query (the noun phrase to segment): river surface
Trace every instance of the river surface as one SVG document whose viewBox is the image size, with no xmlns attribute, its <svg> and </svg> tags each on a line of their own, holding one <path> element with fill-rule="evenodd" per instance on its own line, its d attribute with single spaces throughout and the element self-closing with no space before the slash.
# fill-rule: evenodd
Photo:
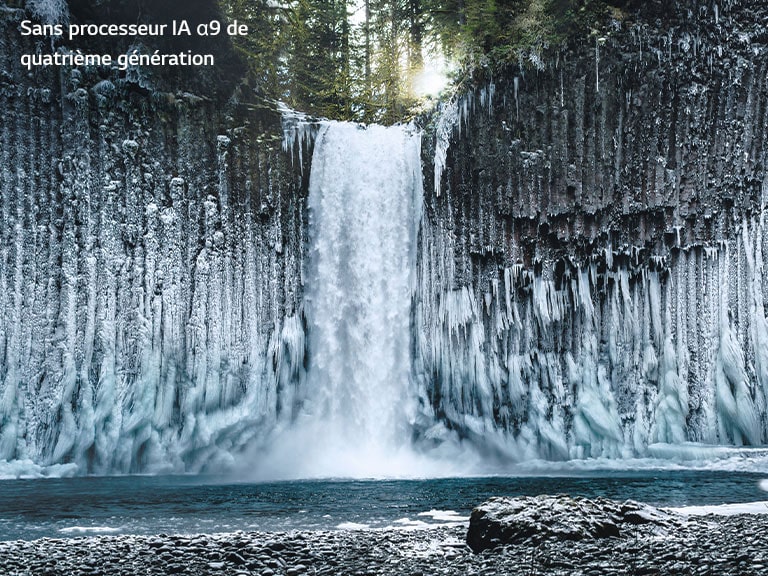
<svg viewBox="0 0 768 576">
<path fill-rule="evenodd" d="M 239 530 L 278 531 L 297 529 L 320 529 L 414 527 L 466 520 L 473 506 L 494 495 L 527 495 L 565 493 L 590 497 L 602 496 L 620 500 L 629 498 L 661 506 L 699 506 L 767 500 L 765 474 L 752 472 L 686 470 L 682 471 L 599 471 L 541 476 L 424 479 L 420 480 L 314 480 L 261 483 L 244 483 L 213 476 L 138 476 L 23 479 L 0 481 L 0 540 L 106 534 L 213 533 Z"/>
</svg>

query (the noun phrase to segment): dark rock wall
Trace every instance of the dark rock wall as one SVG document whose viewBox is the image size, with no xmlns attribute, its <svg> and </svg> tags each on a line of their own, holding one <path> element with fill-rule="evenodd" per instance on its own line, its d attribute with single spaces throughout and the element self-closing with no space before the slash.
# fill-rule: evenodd
<svg viewBox="0 0 768 576">
<path fill-rule="evenodd" d="M 765 2 L 683 4 L 664 19 L 615 22 L 612 33 L 543 60 L 537 69 L 534 58 L 445 105 L 434 121 L 439 182 L 428 183 L 417 311 L 417 372 L 425 392 L 424 436 L 447 433 L 429 426 L 433 414 L 455 432 L 519 457 L 648 454 L 648 445 L 690 440 L 740 445 L 765 443 L 768 372 L 764 266 L 767 240 L 764 218 L 768 189 L 766 126 L 768 122 L 768 43 Z"/>
<path fill-rule="evenodd" d="M 38 463 L 77 463 L 81 472 L 122 472 L 166 469 L 191 470 L 229 460 L 239 447 L 274 421 L 280 411 L 278 389 L 292 379 L 300 358 L 290 355 L 291 338 L 300 333 L 300 275 L 304 238 L 304 183 L 281 148 L 279 114 L 234 99 L 225 103 L 220 93 L 198 94 L 188 91 L 202 84 L 176 79 L 174 92 L 162 89 L 162 83 L 113 70 L 41 68 L 28 72 L 19 65 L 19 54 L 37 49 L 20 37 L 17 29 L 24 13 L 12 10 L 0 13 L 0 236 L 0 459 L 30 459 Z"/>
</svg>

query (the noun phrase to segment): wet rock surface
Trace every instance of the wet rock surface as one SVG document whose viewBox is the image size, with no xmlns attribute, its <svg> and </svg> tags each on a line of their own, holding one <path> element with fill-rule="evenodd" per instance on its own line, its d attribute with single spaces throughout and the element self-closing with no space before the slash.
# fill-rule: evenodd
<svg viewBox="0 0 768 576">
<path fill-rule="evenodd" d="M 474 509 L 470 518 L 467 543 L 475 553 L 505 544 L 531 543 L 538 544 L 550 538 L 562 540 L 577 540 L 627 536 L 636 525 L 648 524 L 658 529 L 658 534 L 681 529 L 685 522 L 685 517 L 669 513 L 645 504 L 632 501 L 621 503 L 603 498 L 589 499 L 580 497 L 540 495 L 533 497 L 494 497 Z"/>
<path fill-rule="evenodd" d="M 0 573 L 9 576 L 34 575 L 165 575 L 169 574 L 245 576 L 356 575 L 484 575 L 489 574 L 530 575 L 684 574 L 701 575 L 768 575 L 768 553 L 765 516 L 744 516 L 684 518 L 660 530 L 656 523 L 621 525 L 622 537 L 571 540 L 552 531 L 538 539 L 525 539 L 476 554 L 465 544 L 466 528 L 462 526 L 440 527 L 419 530 L 299 531 L 284 533 L 237 533 L 205 535 L 107 536 L 67 539 L 0 542 Z"/>
</svg>

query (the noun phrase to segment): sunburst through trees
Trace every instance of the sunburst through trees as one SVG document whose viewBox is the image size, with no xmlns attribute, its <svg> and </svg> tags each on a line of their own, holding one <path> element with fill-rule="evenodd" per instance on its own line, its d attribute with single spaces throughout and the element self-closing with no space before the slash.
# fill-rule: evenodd
<svg viewBox="0 0 768 576">
<path fill-rule="evenodd" d="M 608 4 L 602 0 L 219 0 L 226 17 L 249 24 L 250 34 L 234 39 L 249 66 L 251 82 L 258 93 L 315 115 L 337 119 L 389 124 L 404 120 L 418 112 L 423 99 L 433 97 L 446 83 L 446 75 L 503 65 L 520 60 L 521 50 L 540 50 L 563 41 L 571 31 L 593 27 L 608 14 Z"/>
</svg>

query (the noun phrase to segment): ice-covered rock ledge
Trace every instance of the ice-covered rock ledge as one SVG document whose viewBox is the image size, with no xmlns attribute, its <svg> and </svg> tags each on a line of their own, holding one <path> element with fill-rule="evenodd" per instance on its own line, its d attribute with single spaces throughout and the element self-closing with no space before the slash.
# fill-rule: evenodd
<svg viewBox="0 0 768 576">
<path fill-rule="evenodd" d="M 504 544 L 537 544 L 550 539 L 567 540 L 597 539 L 611 537 L 625 537 L 633 533 L 632 529 L 639 525 L 650 525 L 655 531 L 664 533 L 681 529 L 687 523 L 684 516 L 630 500 L 622 503 L 603 498 L 590 499 L 563 495 L 543 495 L 532 497 L 494 497 L 474 509 L 471 515 L 467 539 L 468 546 L 476 553 Z"/>
</svg>

